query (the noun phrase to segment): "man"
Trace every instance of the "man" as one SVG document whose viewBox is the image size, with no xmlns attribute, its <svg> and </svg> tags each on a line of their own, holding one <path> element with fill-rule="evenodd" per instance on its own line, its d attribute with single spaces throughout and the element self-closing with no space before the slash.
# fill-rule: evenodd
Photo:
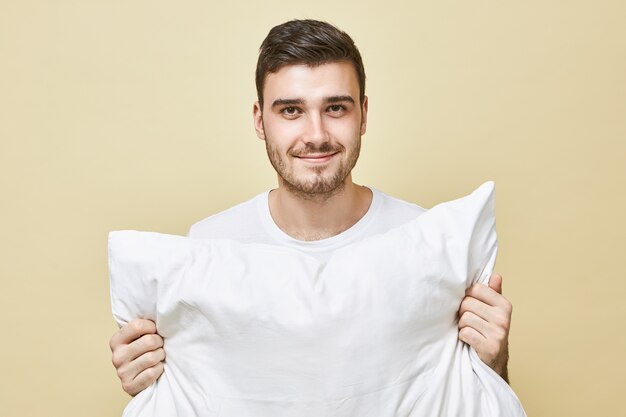
<svg viewBox="0 0 626 417">
<path fill-rule="evenodd" d="M 230 209 L 196 223 L 190 230 L 189 236 L 197 238 L 230 238 L 245 242 L 258 242 L 290 246 L 324 261 L 339 247 L 404 224 L 424 211 L 421 207 L 396 199 L 352 181 L 351 172 L 358 159 L 361 140 L 367 125 L 368 99 L 365 95 L 365 73 L 359 51 L 349 36 L 328 23 L 311 20 L 294 20 L 273 28 L 261 46 L 256 73 L 258 101 L 253 106 L 254 125 L 258 138 L 264 141 L 270 161 L 277 173 L 278 187 Z M 459 309 L 459 338 L 473 347 L 481 359 L 507 381 L 508 339 L 512 306 L 502 295 L 502 277 L 494 273 L 488 285 L 476 285 L 470 288 Z M 152 321 L 135 320 L 124 326 L 110 338 L 113 361 L 124 390 L 134 396 L 155 381 L 163 371 L 164 352 L 163 341 Z"/>
</svg>

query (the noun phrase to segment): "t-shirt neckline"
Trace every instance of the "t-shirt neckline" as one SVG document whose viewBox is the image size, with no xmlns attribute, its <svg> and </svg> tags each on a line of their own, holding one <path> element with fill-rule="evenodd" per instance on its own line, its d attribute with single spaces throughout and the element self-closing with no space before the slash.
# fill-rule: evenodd
<svg viewBox="0 0 626 417">
<path fill-rule="evenodd" d="M 366 213 L 354 224 L 344 231 L 334 236 L 318 240 L 308 241 L 300 240 L 292 237 L 279 228 L 272 217 L 269 206 L 269 190 L 260 195 L 258 201 L 258 209 L 262 222 L 268 233 L 278 244 L 290 246 L 297 249 L 302 249 L 308 251 L 327 251 L 342 246 L 357 239 L 363 232 L 374 217 L 380 208 L 382 199 L 379 191 L 371 187 L 367 187 L 372 193 L 372 200 Z"/>
</svg>

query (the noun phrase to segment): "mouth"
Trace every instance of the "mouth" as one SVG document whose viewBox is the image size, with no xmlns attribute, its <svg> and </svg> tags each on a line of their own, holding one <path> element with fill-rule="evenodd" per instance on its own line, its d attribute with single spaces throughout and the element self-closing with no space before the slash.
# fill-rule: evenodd
<svg viewBox="0 0 626 417">
<path fill-rule="evenodd" d="M 313 154 L 309 154 L 298 156 L 295 157 L 306 162 L 319 164 L 322 163 L 328 162 L 337 152 L 333 152 L 335 153 Z"/>
</svg>

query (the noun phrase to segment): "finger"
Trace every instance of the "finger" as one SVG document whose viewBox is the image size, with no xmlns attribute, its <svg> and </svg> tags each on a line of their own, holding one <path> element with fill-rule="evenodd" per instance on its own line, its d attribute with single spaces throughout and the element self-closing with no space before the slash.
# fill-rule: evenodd
<svg viewBox="0 0 626 417">
<path fill-rule="evenodd" d="M 495 273 L 491 275 L 489 282 L 489 287 L 496 291 L 497 293 L 502 294 L 502 282 L 503 280 L 501 275 L 496 273 Z"/>
<path fill-rule="evenodd" d="M 150 320 L 142 319 L 134 319 L 123 326 L 110 338 L 110 346 L 112 350 L 119 346 L 128 344 L 144 335 L 156 333 L 157 329 L 155 323 Z"/>
<path fill-rule="evenodd" d="M 504 306 L 509 302 L 506 298 L 495 290 L 486 285 L 482 284 L 476 284 L 466 289 L 466 296 L 474 298 L 488 305 L 493 306 Z"/>
<path fill-rule="evenodd" d="M 134 360 L 144 354 L 158 349 L 163 347 L 163 339 L 157 334 L 147 334 L 132 342 L 127 346 L 126 351 L 126 356 L 130 361 Z"/>
<path fill-rule="evenodd" d="M 146 353 L 157 349 L 163 347 L 163 339 L 157 334 L 149 334 L 143 336 L 127 345 L 120 345 L 113 351 L 112 358 L 112 362 L 115 368 L 119 370 L 121 368 L 127 365 L 140 356 Z"/>
<path fill-rule="evenodd" d="M 469 345 L 477 351 L 481 351 L 483 346 L 486 344 L 486 340 L 479 332 L 474 329 L 470 327 L 465 327 L 459 330 L 459 339 Z"/>
<path fill-rule="evenodd" d="M 118 377 L 123 381 L 133 380 L 138 375 L 145 370 L 154 366 L 165 359 L 165 353 L 162 347 L 161 348 L 145 353 L 133 360 L 121 366 L 118 370 Z"/>
<path fill-rule="evenodd" d="M 468 296 L 462 301 L 459 310 L 459 320 L 465 313 L 470 312 L 478 316 L 487 322 L 488 326 L 488 332 L 484 335 L 491 337 L 494 335 L 508 334 L 510 327 L 512 311 L 512 306 L 507 300 L 505 304 L 498 306 L 490 306 L 475 298 Z"/>
<path fill-rule="evenodd" d="M 489 328 L 488 322 L 478 316 L 470 311 L 466 311 L 461 317 L 459 321 L 458 326 L 460 330 L 466 327 L 472 328 L 478 332 L 482 336 L 486 339 L 488 338 Z"/>
<path fill-rule="evenodd" d="M 491 311 L 492 307 L 485 303 L 473 297 L 467 296 L 463 300 L 460 306 L 458 314 L 459 314 L 459 320 L 465 313 L 470 312 L 485 320 L 489 322 L 493 315 Z"/>
<path fill-rule="evenodd" d="M 159 376 L 163 373 L 164 367 L 163 362 L 159 362 L 154 366 L 146 369 L 140 373 L 132 380 L 127 382 L 123 382 L 122 385 L 123 389 L 129 394 L 134 396 L 145 389 L 157 380 Z"/>
</svg>

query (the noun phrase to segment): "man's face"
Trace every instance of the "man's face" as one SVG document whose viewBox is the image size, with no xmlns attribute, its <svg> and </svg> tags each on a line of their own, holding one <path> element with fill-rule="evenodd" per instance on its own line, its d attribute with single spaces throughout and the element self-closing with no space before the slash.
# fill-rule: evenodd
<svg viewBox="0 0 626 417">
<path fill-rule="evenodd" d="M 362 105 L 359 101 L 359 86 L 356 72 L 351 63 L 335 62 L 312 67 L 301 65 L 288 65 L 266 77 L 263 91 L 264 105 L 261 110 L 257 101 L 254 106 L 254 119 L 257 136 L 266 142 L 267 155 L 278 174 L 280 184 L 293 191 L 306 194 L 326 194 L 341 189 L 351 178 L 350 174 L 359 156 L 361 135 L 365 133 L 367 112 L 367 97 Z"/>
</svg>

